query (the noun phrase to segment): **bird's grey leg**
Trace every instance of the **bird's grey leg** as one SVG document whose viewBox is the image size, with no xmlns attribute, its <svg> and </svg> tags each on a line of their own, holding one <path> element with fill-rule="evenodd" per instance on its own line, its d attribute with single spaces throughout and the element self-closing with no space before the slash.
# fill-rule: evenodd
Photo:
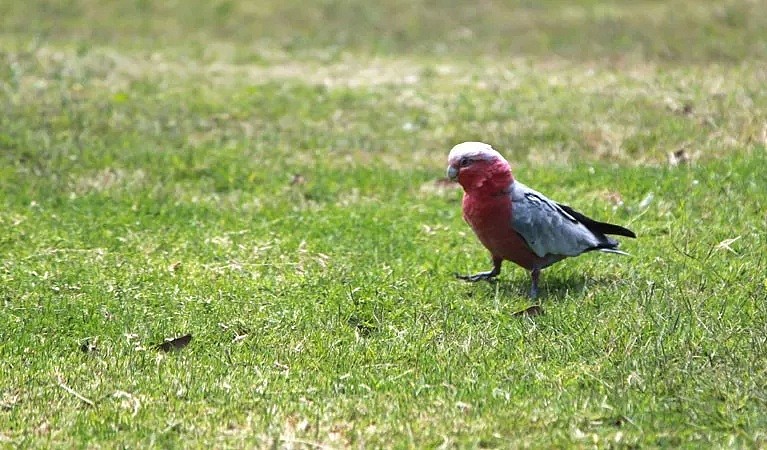
<svg viewBox="0 0 767 450">
<path fill-rule="evenodd" d="M 535 299 L 538 294 L 538 283 L 540 275 L 540 269 L 536 267 L 531 270 L 531 282 L 532 280 L 531 286 L 530 295 L 529 293 L 531 299 Z"/>
<path fill-rule="evenodd" d="M 490 271 L 482 272 L 475 274 L 469 275 L 465 275 L 455 274 L 456 278 L 469 282 L 475 282 L 483 280 L 490 280 L 494 278 L 500 274 L 503 260 L 502 258 L 493 257 L 493 269 Z"/>
</svg>

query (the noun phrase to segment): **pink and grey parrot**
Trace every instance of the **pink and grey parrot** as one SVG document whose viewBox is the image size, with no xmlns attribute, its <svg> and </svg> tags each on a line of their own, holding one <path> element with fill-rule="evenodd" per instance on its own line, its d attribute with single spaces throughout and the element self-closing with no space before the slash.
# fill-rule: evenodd
<svg viewBox="0 0 767 450">
<path fill-rule="evenodd" d="M 627 254 L 617 249 L 619 243 L 606 235 L 618 235 L 635 238 L 635 233 L 621 226 L 597 221 L 587 217 L 568 206 L 557 203 L 514 179 L 510 166 L 503 156 L 487 144 L 479 142 L 465 142 L 454 146 L 448 155 L 447 178 L 458 182 L 465 189 L 462 205 L 464 219 L 471 227 L 483 245 L 490 251 L 493 263 L 493 270 L 470 275 L 455 275 L 461 279 L 471 282 L 491 279 L 499 275 L 503 260 L 509 260 L 530 271 L 532 282 L 530 296 L 534 299 L 538 293 L 538 283 L 541 270 L 563 259 L 591 251 Z"/>
</svg>

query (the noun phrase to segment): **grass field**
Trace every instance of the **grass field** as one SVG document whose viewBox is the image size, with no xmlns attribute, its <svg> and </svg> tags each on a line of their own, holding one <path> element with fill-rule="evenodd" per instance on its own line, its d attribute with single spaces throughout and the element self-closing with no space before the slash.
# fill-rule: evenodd
<svg viewBox="0 0 767 450">
<path fill-rule="evenodd" d="M 767 18 L 762 1 L 576 1 L 458 2 L 262 1 L 31 1 L 0 4 L 0 446 L 109 448 L 582 447 L 766 447 L 767 431 Z M 460 189 L 443 181 L 448 150 L 466 139 L 490 142 L 510 160 L 518 179 L 585 213 L 632 227 L 640 239 L 622 241 L 631 258 L 589 255 L 558 264 L 542 273 L 541 316 L 515 315 L 530 305 L 527 273 L 507 263 L 499 283 L 464 284 L 452 274 L 488 270 L 489 258 L 460 216 Z M 155 345 L 190 333 L 188 346 L 166 353 Z"/>
</svg>

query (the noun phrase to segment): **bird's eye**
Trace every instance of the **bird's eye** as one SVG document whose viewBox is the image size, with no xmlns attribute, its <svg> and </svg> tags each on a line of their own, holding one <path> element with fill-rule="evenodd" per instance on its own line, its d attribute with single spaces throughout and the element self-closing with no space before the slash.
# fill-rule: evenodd
<svg viewBox="0 0 767 450">
<path fill-rule="evenodd" d="M 470 159 L 467 157 L 462 157 L 459 162 L 459 164 L 461 167 L 465 167 L 469 165 L 471 163 L 471 159 Z"/>
</svg>

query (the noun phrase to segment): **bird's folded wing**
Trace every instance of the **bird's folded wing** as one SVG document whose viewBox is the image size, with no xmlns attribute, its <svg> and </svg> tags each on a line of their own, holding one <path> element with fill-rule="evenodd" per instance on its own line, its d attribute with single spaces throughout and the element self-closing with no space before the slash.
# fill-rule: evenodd
<svg viewBox="0 0 767 450">
<path fill-rule="evenodd" d="M 540 257 L 551 255 L 574 256 L 615 242 L 603 235 L 597 235 L 590 230 L 581 222 L 545 196 L 515 180 L 509 191 L 512 202 L 512 228 L 523 238 L 534 253 Z"/>
</svg>

